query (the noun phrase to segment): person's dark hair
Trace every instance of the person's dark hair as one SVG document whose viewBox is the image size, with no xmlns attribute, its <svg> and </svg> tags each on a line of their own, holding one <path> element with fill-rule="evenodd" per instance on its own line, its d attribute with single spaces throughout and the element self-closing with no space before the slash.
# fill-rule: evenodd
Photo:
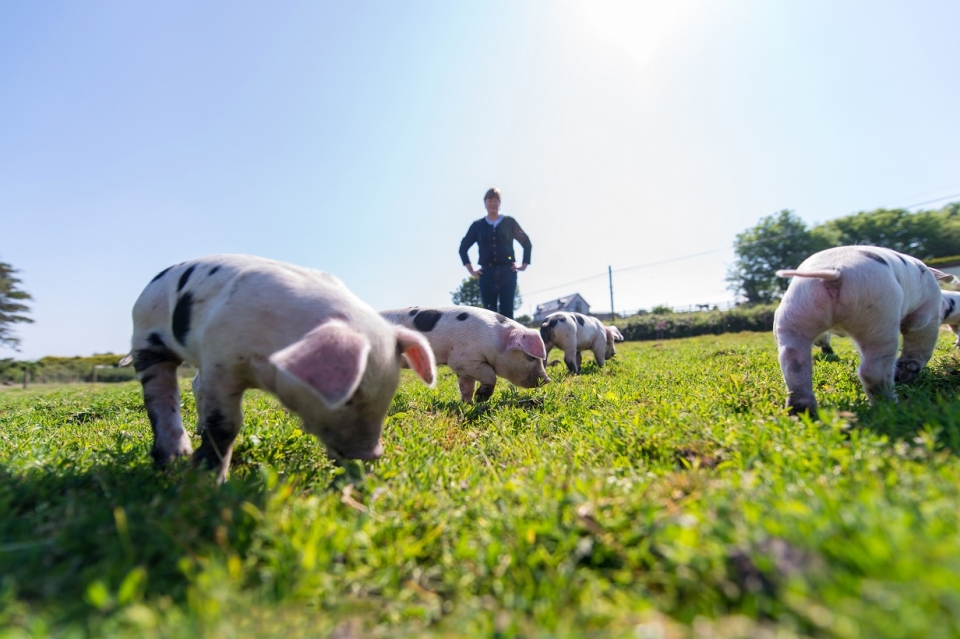
<svg viewBox="0 0 960 639">
<path fill-rule="evenodd" d="M 495 198 L 499 201 L 501 200 L 501 195 L 499 189 L 494 187 L 489 189 L 484 196 L 484 200 Z"/>
</svg>

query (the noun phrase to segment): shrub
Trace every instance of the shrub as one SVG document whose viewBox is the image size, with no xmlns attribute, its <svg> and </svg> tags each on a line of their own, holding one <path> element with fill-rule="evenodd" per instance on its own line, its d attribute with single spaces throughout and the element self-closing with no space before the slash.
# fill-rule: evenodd
<svg viewBox="0 0 960 639">
<path fill-rule="evenodd" d="M 756 306 L 741 306 L 728 311 L 713 311 L 682 313 L 652 313 L 630 317 L 620 329 L 625 339 L 633 341 L 671 339 L 708 334 L 717 334 L 746 331 L 763 332 L 773 330 L 773 316 L 777 305 L 758 305 Z"/>
</svg>

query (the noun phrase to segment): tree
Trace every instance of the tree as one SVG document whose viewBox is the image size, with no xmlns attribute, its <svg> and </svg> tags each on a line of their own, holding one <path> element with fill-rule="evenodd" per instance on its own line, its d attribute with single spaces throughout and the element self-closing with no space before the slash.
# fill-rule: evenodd
<svg viewBox="0 0 960 639">
<path fill-rule="evenodd" d="M 778 278 L 774 273 L 780 269 L 794 268 L 810 255 L 831 245 L 829 239 L 821 233 L 808 230 L 803 220 L 789 210 L 783 210 L 778 213 L 762 218 L 757 225 L 737 235 L 734 246 L 737 260 L 728 273 L 726 280 L 731 283 L 729 288 L 739 295 L 743 296 L 747 304 L 769 303 L 779 299 L 785 291 L 788 284 L 787 278 Z"/>
<path fill-rule="evenodd" d="M 479 283 L 478 279 L 471 277 L 464 279 L 459 288 L 455 291 L 451 292 L 453 303 L 457 305 L 472 306 L 482 308 L 483 306 Z M 514 310 L 519 309 L 522 304 L 522 297 L 520 293 L 520 289 L 518 284 L 515 292 L 514 301 Z"/>
<path fill-rule="evenodd" d="M 853 245 L 874 245 L 902 252 L 924 260 L 942 257 L 953 257 L 960 254 L 960 203 L 951 203 L 939 209 L 911 213 L 904 209 L 879 209 L 834 219 L 808 230 L 801 219 L 788 210 L 764 218 L 754 227 L 738 235 L 735 244 L 737 260 L 728 273 L 729 288 L 745 298 L 746 303 L 767 303 L 778 299 L 786 289 L 789 280 L 775 277 L 775 271 L 784 268 L 794 268 L 812 253 L 834 246 Z"/>
<path fill-rule="evenodd" d="M 471 306 L 483 308 L 481 293 L 479 285 L 479 280 L 473 277 L 467 277 L 461 284 L 458 290 L 451 292 L 452 300 L 455 305 Z"/>
<path fill-rule="evenodd" d="M 22 313 L 29 312 L 29 307 L 21 302 L 32 299 L 28 293 L 18 289 L 17 285 L 20 284 L 20 279 L 14 276 L 18 271 L 6 263 L 0 261 L 0 344 L 5 344 L 17 350 L 19 339 L 13 336 L 10 330 L 10 325 L 23 322 L 32 323 L 32 319 Z"/>
<path fill-rule="evenodd" d="M 915 214 L 903 209 L 880 209 L 869 212 L 862 212 L 826 222 L 815 229 L 829 239 L 832 245 L 873 245 L 887 248 L 911 255 L 923 260 L 957 255 L 960 251 L 960 204 L 953 203 L 938 210 L 919 211 Z"/>
</svg>

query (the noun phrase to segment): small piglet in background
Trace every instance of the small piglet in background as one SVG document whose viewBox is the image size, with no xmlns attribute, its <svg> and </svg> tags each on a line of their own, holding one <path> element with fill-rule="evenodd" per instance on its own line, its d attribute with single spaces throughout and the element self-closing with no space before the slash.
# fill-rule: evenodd
<svg viewBox="0 0 960 639">
<path fill-rule="evenodd" d="M 200 369 L 194 384 L 201 444 L 193 459 L 216 470 L 220 482 L 226 478 L 234 442 L 242 426 L 241 402 L 245 388 L 262 388 L 276 395 L 285 406 L 301 417 L 304 430 L 318 437 L 333 459 L 375 459 L 383 453 L 380 439 L 385 416 L 397 387 L 402 361 L 409 365 L 426 384 L 433 386 L 437 369 L 429 343 L 417 333 L 388 323 L 330 274 L 248 255 L 217 255 L 178 264 L 161 272 L 149 283 L 134 305 L 131 359 L 143 388 L 144 401 L 154 434 L 152 456 L 159 465 L 193 452 L 181 419 L 176 369 L 184 360 Z"/>
<path fill-rule="evenodd" d="M 954 347 L 960 347 L 960 292 L 943 290 L 942 293 L 941 318 L 941 323 L 947 324 L 957 337 Z"/>
<path fill-rule="evenodd" d="M 793 277 L 775 314 L 774 333 L 778 344 L 780 366 L 788 391 L 787 406 L 793 414 L 805 411 L 816 417 L 817 402 L 813 392 L 811 346 L 816 338 L 826 332 L 851 336 L 862 355 L 858 375 L 871 403 L 881 398 L 895 400 L 894 382 L 909 382 L 915 378 L 931 357 L 937 341 L 941 316 L 941 293 L 937 280 L 954 277 L 926 266 L 920 260 L 888 249 L 871 246 L 844 246 L 829 249 L 810 256 L 795 270 L 776 271 L 779 277 Z M 903 347 L 898 360 L 899 337 L 902 332 Z"/>
<path fill-rule="evenodd" d="M 438 364 L 447 364 L 457 375 L 462 402 L 489 400 L 494 391 L 497 376 L 502 377 L 523 388 L 533 388 L 550 381 L 544 368 L 546 351 L 539 333 L 497 313 L 476 307 L 450 306 L 431 308 L 412 307 L 382 311 L 381 315 L 392 323 L 413 329 L 423 334 L 429 342 Z"/>
<path fill-rule="evenodd" d="M 582 363 L 581 351 L 588 350 L 592 351 L 598 367 L 602 367 L 607 359 L 611 358 L 616 354 L 615 343 L 624 339 L 616 327 L 603 325 L 598 318 L 570 312 L 555 312 L 546 317 L 540 327 L 540 333 L 543 338 L 547 354 L 554 346 L 564 351 L 564 360 L 570 373 L 579 374 Z"/>
</svg>

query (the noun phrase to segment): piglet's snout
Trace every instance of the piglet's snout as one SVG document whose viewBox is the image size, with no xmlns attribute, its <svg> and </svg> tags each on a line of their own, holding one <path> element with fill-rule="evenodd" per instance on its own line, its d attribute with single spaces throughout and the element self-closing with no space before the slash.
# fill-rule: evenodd
<svg viewBox="0 0 960 639">
<path fill-rule="evenodd" d="M 531 377 L 530 383 L 530 387 L 535 387 L 542 386 L 553 381 L 545 374 L 536 374 Z"/>
<path fill-rule="evenodd" d="M 364 461 L 373 461 L 380 458 L 383 454 L 384 450 L 381 443 L 377 442 L 376 446 L 371 449 L 357 449 L 353 450 L 349 449 L 341 452 L 341 457 L 348 459 L 352 459 Z"/>
<path fill-rule="evenodd" d="M 382 445 L 379 441 L 373 449 L 359 455 L 355 458 L 366 461 L 370 461 L 375 460 L 379 458 L 383 455 L 384 450 Z"/>
</svg>

